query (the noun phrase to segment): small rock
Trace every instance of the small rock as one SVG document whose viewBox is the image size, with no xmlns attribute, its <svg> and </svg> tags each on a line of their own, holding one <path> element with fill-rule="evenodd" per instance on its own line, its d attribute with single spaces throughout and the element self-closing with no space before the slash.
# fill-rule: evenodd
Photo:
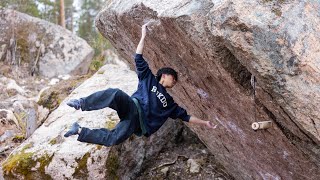
<svg viewBox="0 0 320 180">
<path fill-rule="evenodd" d="M 49 85 L 53 85 L 57 84 L 60 80 L 56 78 L 52 78 L 50 82 L 49 81 Z"/>
<path fill-rule="evenodd" d="M 9 79 L 6 86 L 7 86 L 6 89 L 8 91 L 15 91 L 15 92 L 23 95 L 25 94 L 25 90 L 17 84 L 15 80 L 11 79 Z"/>
<path fill-rule="evenodd" d="M 12 107 L 13 105 L 13 111 L 16 113 L 24 112 L 25 111 L 25 107 L 24 109 L 23 105 L 21 101 L 14 101 Z"/>
<path fill-rule="evenodd" d="M 35 44 L 35 45 L 38 49 L 40 46 L 40 41 L 36 41 Z"/>
<path fill-rule="evenodd" d="M 167 174 L 169 170 L 169 167 L 164 167 L 166 168 L 161 169 L 161 171 L 164 175 L 168 175 Z"/>
<path fill-rule="evenodd" d="M 197 161 L 196 161 L 193 159 L 188 159 L 187 164 L 190 169 L 188 170 L 192 173 L 199 173 L 200 171 L 200 166 Z"/>
<path fill-rule="evenodd" d="M 12 147 L 8 145 L 4 147 L 0 147 L 0 153 L 2 153 L 3 155 L 3 153 L 11 148 Z M 1 177 L 1 176 L 0 175 L 0 177 Z"/>
<path fill-rule="evenodd" d="M 64 80 L 68 80 L 71 76 L 68 74 L 64 75 L 60 75 L 57 77 Z"/>
<path fill-rule="evenodd" d="M 40 46 L 40 51 L 43 55 L 45 52 L 45 46 L 46 45 L 42 44 Z"/>
<path fill-rule="evenodd" d="M 13 130 L 6 130 L 3 135 L 0 136 L 0 142 L 2 142 L 14 136 L 15 135 L 15 131 Z"/>
<path fill-rule="evenodd" d="M 47 117 L 48 116 L 50 112 L 49 109 L 42 106 L 38 106 L 37 112 L 38 116 L 38 123 L 39 121 L 41 125 L 42 123 L 43 122 L 44 122 Z"/>
<path fill-rule="evenodd" d="M 7 128 L 11 129 L 9 127 L 13 126 L 14 124 L 19 127 L 19 123 L 16 117 L 12 111 L 11 110 L 1 109 L 0 110 L 0 118 L 2 125 L 0 129 L 0 134 L 2 134 L 2 128 Z"/>
</svg>

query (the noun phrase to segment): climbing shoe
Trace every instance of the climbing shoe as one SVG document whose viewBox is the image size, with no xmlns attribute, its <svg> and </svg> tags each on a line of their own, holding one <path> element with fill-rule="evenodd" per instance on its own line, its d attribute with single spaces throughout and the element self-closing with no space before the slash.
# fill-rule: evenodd
<svg viewBox="0 0 320 180">
<path fill-rule="evenodd" d="M 75 135 L 80 134 L 78 132 L 81 127 L 76 121 L 75 123 L 73 123 L 70 129 L 67 133 L 64 134 L 64 137 L 68 137 L 72 135 Z"/>
<path fill-rule="evenodd" d="M 77 110 L 79 110 L 81 107 L 81 102 L 84 100 L 80 99 L 81 100 L 76 99 L 72 99 L 68 101 L 67 104 L 67 105 L 76 109 Z"/>
</svg>

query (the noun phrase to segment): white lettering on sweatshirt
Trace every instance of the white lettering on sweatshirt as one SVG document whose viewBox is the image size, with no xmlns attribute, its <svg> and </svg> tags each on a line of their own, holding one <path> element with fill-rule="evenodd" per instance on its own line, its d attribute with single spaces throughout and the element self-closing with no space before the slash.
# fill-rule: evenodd
<svg viewBox="0 0 320 180">
<path fill-rule="evenodd" d="M 168 106 L 167 105 L 167 101 L 164 95 L 158 91 L 156 86 L 153 86 L 151 90 L 151 92 L 157 93 L 156 94 L 157 98 L 159 99 L 163 106 L 164 107 Z"/>
</svg>

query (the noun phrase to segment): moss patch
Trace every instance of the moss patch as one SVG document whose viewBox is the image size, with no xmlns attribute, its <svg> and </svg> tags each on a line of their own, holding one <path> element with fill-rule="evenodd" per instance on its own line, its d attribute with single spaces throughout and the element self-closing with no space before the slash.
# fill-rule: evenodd
<svg viewBox="0 0 320 180">
<path fill-rule="evenodd" d="M 25 152 L 25 151 L 33 146 L 31 143 L 24 146 L 19 153 L 12 155 L 10 155 L 8 159 L 2 164 L 2 168 L 4 172 L 4 175 L 5 179 L 52 179 L 51 176 L 47 175 L 45 172 L 45 167 L 49 165 L 52 160 L 53 156 L 54 155 L 50 156 L 48 154 L 44 154 L 44 155 L 38 158 L 33 157 L 35 153 L 33 152 Z M 38 163 L 39 165 L 38 169 L 34 171 L 34 169 L 37 165 Z"/>
<path fill-rule="evenodd" d="M 117 122 L 110 120 L 112 121 L 106 121 L 106 123 L 105 127 L 110 130 L 114 128 L 117 124 Z"/>
<path fill-rule="evenodd" d="M 34 144 L 30 143 L 26 145 L 21 149 L 21 152 L 24 152 L 25 150 L 30 148 L 34 146 L 32 145 Z"/>
<path fill-rule="evenodd" d="M 111 147 L 110 151 L 109 152 L 108 157 L 106 161 L 106 175 L 105 179 L 108 179 L 119 180 L 119 178 L 117 174 L 118 169 L 120 165 L 119 162 L 119 156 L 117 151 L 115 147 Z"/>
<path fill-rule="evenodd" d="M 58 107 L 63 100 L 64 99 L 77 87 L 84 81 L 90 77 L 88 76 L 75 76 L 77 77 L 73 77 L 70 79 L 61 81 L 56 85 L 48 89 L 42 93 L 40 99 L 37 103 L 40 105 L 49 109 L 50 113 Z"/>
<path fill-rule="evenodd" d="M 11 178 L 13 179 L 18 176 L 14 174 L 17 174 L 21 175 L 25 177 L 26 177 L 31 169 L 33 167 L 36 165 L 33 160 L 32 157 L 34 153 L 29 153 L 21 152 L 21 153 L 14 155 L 10 155 L 8 159 L 2 165 L 2 166 L 4 173 L 4 177 L 7 178 Z"/>
<path fill-rule="evenodd" d="M 99 57 L 95 57 L 92 61 L 89 67 L 89 68 L 92 74 L 93 73 L 97 71 L 103 66 L 105 62 L 104 63 L 105 59 L 105 56 L 97 56 Z"/>
<path fill-rule="evenodd" d="M 50 91 L 52 92 L 44 93 L 42 94 L 38 103 L 39 105 L 43 105 L 42 106 L 47 108 L 51 111 L 53 110 L 60 104 L 61 100 L 59 98 L 59 93 L 55 91 Z"/>
<path fill-rule="evenodd" d="M 15 116 L 21 129 L 21 133 L 24 134 L 26 134 L 26 123 L 27 113 L 22 111 L 23 112 L 15 113 L 14 114 Z"/>
<path fill-rule="evenodd" d="M 36 47 L 36 42 L 42 42 L 45 46 L 46 47 L 50 44 L 52 44 L 52 39 L 53 38 L 47 37 L 46 31 L 45 29 L 40 27 L 37 23 L 31 22 L 20 22 L 23 23 L 16 27 L 16 33 L 17 57 L 18 65 L 22 65 L 26 64 L 27 65 L 29 70 L 28 71 L 32 74 L 37 74 L 39 73 L 38 68 L 34 69 L 35 66 L 37 66 L 36 62 L 37 53 L 39 49 L 40 48 Z M 27 29 L 23 27 L 28 27 Z"/>
<path fill-rule="evenodd" d="M 103 146 L 101 145 L 96 145 L 97 149 L 97 150 L 101 150 Z"/>
<path fill-rule="evenodd" d="M 90 154 L 88 151 L 83 157 L 78 159 L 77 157 L 76 161 L 78 164 L 78 165 L 75 170 L 75 171 L 72 176 L 75 178 L 80 179 L 86 179 L 88 178 L 88 174 L 87 163 L 89 156 L 90 158 Z"/>
<path fill-rule="evenodd" d="M 276 15 L 280 17 L 282 14 L 282 12 L 280 8 L 272 8 L 272 12 Z"/>
<path fill-rule="evenodd" d="M 13 89 L 8 89 L 6 92 L 10 98 L 11 97 L 17 95 L 19 92 L 17 90 Z"/>
<path fill-rule="evenodd" d="M 24 141 L 25 140 L 25 136 L 21 134 L 19 134 L 15 136 L 12 138 L 12 141 L 16 143 L 20 143 Z"/>
<path fill-rule="evenodd" d="M 52 179 L 51 176 L 45 173 L 45 169 L 51 162 L 54 155 L 54 154 L 50 156 L 47 154 L 46 154 L 43 156 L 36 160 L 40 163 L 40 167 L 36 171 L 31 173 L 32 180 L 33 179 L 43 179 L 50 180 Z M 38 178 L 35 178 L 36 177 Z"/>
<path fill-rule="evenodd" d="M 29 51 L 31 45 L 28 43 L 27 38 L 29 34 L 29 32 L 25 31 L 20 31 L 20 29 L 19 29 L 17 34 L 21 35 L 19 36 L 18 36 L 16 41 L 17 47 L 17 49 L 20 53 L 20 61 L 28 63 L 30 63 L 30 62 L 33 57 L 30 57 L 33 55 Z"/>
<path fill-rule="evenodd" d="M 25 150 L 30 148 L 31 146 L 32 148 L 32 144 L 27 144 L 22 148 L 20 153 L 14 155 L 10 155 L 8 159 L 2 164 L 2 168 L 6 174 L 13 172 L 11 171 L 15 169 L 21 165 L 23 168 L 24 166 L 23 164 L 29 163 L 28 162 L 31 158 L 32 160 L 33 153 L 25 153 Z"/>
<path fill-rule="evenodd" d="M 49 143 L 50 144 L 52 145 L 57 144 L 57 137 L 52 139 L 51 139 Z"/>
</svg>

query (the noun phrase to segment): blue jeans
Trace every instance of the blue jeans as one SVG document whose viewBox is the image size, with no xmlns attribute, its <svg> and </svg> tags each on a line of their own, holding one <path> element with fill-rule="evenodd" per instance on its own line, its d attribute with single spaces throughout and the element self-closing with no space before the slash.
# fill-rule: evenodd
<svg viewBox="0 0 320 180">
<path fill-rule="evenodd" d="M 81 106 L 82 111 L 87 111 L 96 110 L 108 107 L 113 109 L 117 111 L 120 121 L 113 130 L 109 130 L 105 128 L 97 129 L 90 129 L 83 127 L 78 137 L 78 141 L 109 146 L 116 145 L 123 142 L 130 137 L 133 133 L 137 132 L 141 132 L 139 120 L 139 114 L 136 106 L 130 96 L 125 93 L 119 89 L 113 89 L 109 88 L 109 89 L 101 91 L 96 92 L 92 94 L 87 97 L 81 98 L 83 100 Z"/>
</svg>

